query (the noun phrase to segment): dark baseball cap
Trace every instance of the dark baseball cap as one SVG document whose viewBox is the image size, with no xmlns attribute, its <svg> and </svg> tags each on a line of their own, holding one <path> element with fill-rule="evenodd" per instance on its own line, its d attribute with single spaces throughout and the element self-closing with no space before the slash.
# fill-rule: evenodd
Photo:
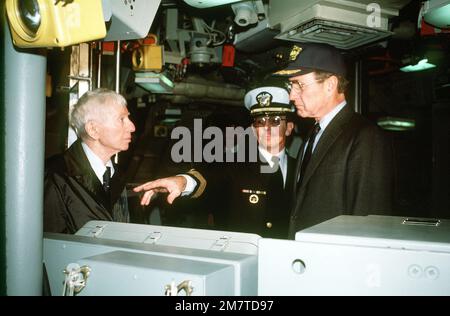
<svg viewBox="0 0 450 316">
<path fill-rule="evenodd" d="M 338 49 L 328 44 L 318 43 L 306 43 L 302 44 L 294 45 L 290 52 L 289 63 L 287 67 L 274 73 L 274 75 L 292 77 L 309 73 L 317 70 L 331 73 L 345 77 L 346 73 L 346 67 L 344 59 L 342 55 Z"/>
</svg>

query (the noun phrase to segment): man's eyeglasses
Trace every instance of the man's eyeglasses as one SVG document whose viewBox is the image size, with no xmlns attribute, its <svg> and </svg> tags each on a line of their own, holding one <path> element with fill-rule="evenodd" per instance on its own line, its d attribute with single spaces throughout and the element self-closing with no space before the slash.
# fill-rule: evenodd
<svg viewBox="0 0 450 316">
<path fill-rule="evenodd" d="M 276 127 L 280 125 L 282 121 L 285 121 L 286 119 L 285 117 L 275 116 L 260 116 L 262 117 L 258 117 L 254 118 L 253 122 L 253 126 L 256 127 L 265 127 L 267 124 L 271 127 Z"/>
<path fill-rule="evenodd" d="M 285 85 L 286 88 L 289 93 L 293 90 L 299 92 L 299 91 L 303 92 L 304 88 L 307 86 L 314 84 L 314 83 L 323 82 L 323 80 L 317 80 L 317 79 L 313 81 L 308 83 L 303 83 L 296 80 L 286 82 Z"/>
</svg>

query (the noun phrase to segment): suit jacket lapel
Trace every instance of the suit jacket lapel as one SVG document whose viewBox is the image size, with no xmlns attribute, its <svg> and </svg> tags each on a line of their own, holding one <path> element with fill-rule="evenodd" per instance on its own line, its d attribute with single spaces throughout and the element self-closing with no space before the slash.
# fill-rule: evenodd
<svg viewBox="0 0 450 316">
<path fill-rule="evenodd" d="M 287 157 L 287 171 L 286 177 L 285 188 L 286 192 L 290 193 L 293 191 L 291 191 L 294 184 L 294 181 L 296 181 L 296 175 L 295 170 L 297 166 L 296 164 L 296 160 L 290 156 L 288 155 L 290 154 L 286 153 Z"/>
<path fill-rule="evenodd" d="M 305 141 L 303 141 L 301 145 L 297 154 L 297 163 L 295 169 L 295 176 L 293 186 L 293 196 L 295 196 L 299 188 L 298 187 L 298 183 L 300 176 L 300 171 L 304 156 L 305 148 L 308 139 L 309 139 L 312 132 L 312 128 L 311 128 L 306 137 Z"/>
<path fill-rule="evenodd" d="M 118 200 L 122 193 L 126 183 L 126 179 L 125 175 L 121 172 L 116 164 L 114 164 L 115 173 L 114 174 L 111 180 L 110 204 L 110 205 L 114 205 L 114 203 Z"/>
<path fill-rule="evenodd" d="M 295 196 L 298 189 L 297 187 L 300 174 L 300 171 L 303 158 L 303 153 L 305 149 L 305 145 L 306 141 L 304 141 L 300 147 L 297 156 L 297 163 L 296 163 L 294 176 L 292 190 L 293 196 Z"/>
<path fill-rule="evenodd" d="M 302 185 L 306 185 L 314 173 L 318 166 L 325 156 L 328 151 L 339 136 L 343 131 L 343 127 L 349 118 L 352 116 L 353 112 L 349 105 L 346 105 L 333 119 L 327 127 L 319 140 L 306 170 L 305 175 L 302 181 Z"/>
<path fill-rule="evenodd" d="M 102 186 L 102 184 L 97 177 L 95 173 L 91 167 L 89 162 L 82 148 L 80 140 L 77 140 L 69 149 L 65 155 L 64 158 L 66 162 L 68 175 L 75 178 L 91 195 L 96 202 L 104 206 L 106 210 L 108 203 L 108 198 Z"/>
</svg>

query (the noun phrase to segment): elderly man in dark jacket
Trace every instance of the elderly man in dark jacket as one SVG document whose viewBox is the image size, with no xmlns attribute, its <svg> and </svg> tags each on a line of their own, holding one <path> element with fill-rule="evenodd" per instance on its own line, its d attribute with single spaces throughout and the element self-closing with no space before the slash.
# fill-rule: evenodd
<svg viewBox="0 0 450 316">
<path fill-rule="evenodd" d="M 70 122 L 79 137 L 64 153 L 50 158 L 46 165 L 44 197 L 44 231 L 48 232 L 69 233 L 74 233 L 90 220 L 102 220 L 128 222 L 129 218 L 124 188 L 126 183 L 110 158 L 119 152 L 127 150 L 135 127 L 130 119 L 126 101 L 121 95 L 106 89 L 98 89 L 86 93 L 79 100 L 71 113 Z"/>
</svg>

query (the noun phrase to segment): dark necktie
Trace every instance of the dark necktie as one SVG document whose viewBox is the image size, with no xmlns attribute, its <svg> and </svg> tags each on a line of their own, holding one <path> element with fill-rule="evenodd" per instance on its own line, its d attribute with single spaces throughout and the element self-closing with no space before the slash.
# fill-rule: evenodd
<svg viewBox="0 0 450 316">
<path fill-rule="evenodd" d="M 303 157 L 300 172 L 300 176 L 298 184 L 298 186 L 300 186 L 306 170 L 306 168 L 310 160 L 312 153 L 313 147 L 317 133 L 318 134 L 320 130 L 320 124 L 316 123 L 313 128 L 310 134 L 308 141 L 307 147 Z"/>
<path fill-rule="evenodd" d="M 274 214 L 279 213 L 277 210 L 279 209 L 283 200 L 283 195 L 284 189 L 283 178 L 281 168 L 278 157 L 273 157 L 272 160 L 275 164 L 274 169 L 276 165 L 277 170 L 275 172 L 268 174 L 269 177 L 268 182 L 268 186 L 267 191 L 268 197 L 266 209 L 267 211 L 266 216 L 268 216 L 267 220 L 273 221 L 274 217 Z"/>
<path fill-rule="evenodd" d="M 110 189 L 111 171 L 111 167 L 106 167 L 106 170 L 104 174 L 103 175 L 103 187 L 104 191 L 108 193 Z"/>
<path fill-rule="evenodd" d="M 273 166 L 274 170 L 276 167 L 276 171 L 275 172 L 271 174 L 271 184 L 275 186 L 277 188 L 279 188 L 283 189 L 284 187 L 284 182 L 279 158 L 277 156 L 273 156 L 272 159 L 271 159 L 274 164 Z"/>
</svg>

